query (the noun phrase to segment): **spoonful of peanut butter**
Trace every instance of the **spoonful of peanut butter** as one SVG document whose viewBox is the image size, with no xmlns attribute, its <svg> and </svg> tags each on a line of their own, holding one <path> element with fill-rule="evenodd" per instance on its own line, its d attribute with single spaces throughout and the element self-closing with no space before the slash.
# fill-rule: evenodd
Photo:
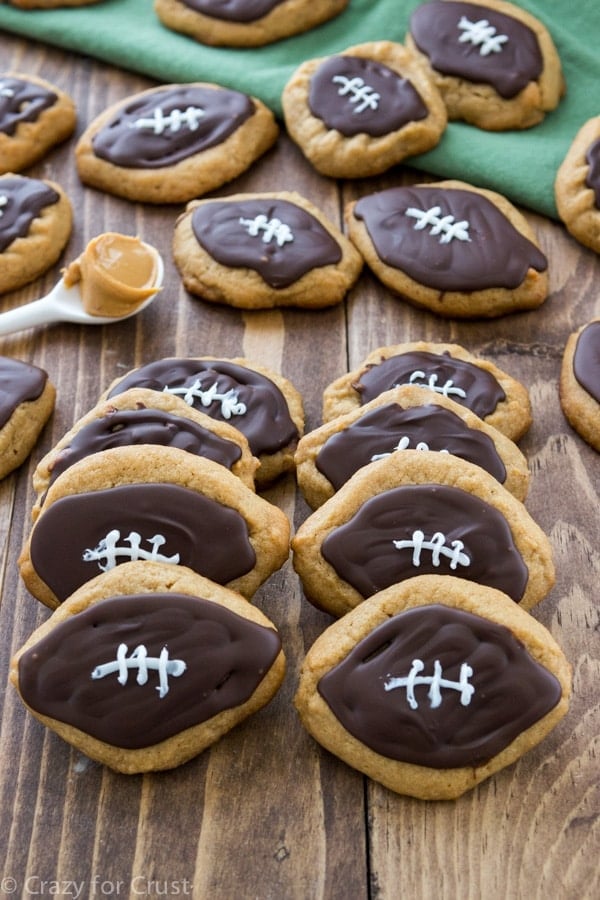
<svg viewBox="0 0 600 900">
<path fill-rule="evenodd" d="M 0 336 L 34 326 L 64 321 L 82 324 L 107 324 L 123 320 L 140 312 L 152 302 L 162 287 L 164 268 L 161 256 L 153 246 L 142 242 L 139 238 L 108 232 L 98 236 L 88 243 L 83 253 L 63 271 L 63 276 L 48 295 L 36 301 L 0 314 Z"/>
</svg>

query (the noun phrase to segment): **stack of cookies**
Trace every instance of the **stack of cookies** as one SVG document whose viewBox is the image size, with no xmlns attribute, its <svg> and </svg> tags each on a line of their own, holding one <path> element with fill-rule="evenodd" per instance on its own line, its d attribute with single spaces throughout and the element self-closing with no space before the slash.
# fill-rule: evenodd
<svg viewBox="0 0 600 900">
<path fill-rule="evenodd" d="M 324 425 L 301 438 L 296 456 L 299 485 L 313 511 L 292 539 L 294 565 L 309 601 L 338 618 L 312 646 L 304 664 L 295 701 L 304 725 L 318 741 L 349 764 L 396 791 L 429 800 L 454 798 L 511 762 L 544 737 L 567 711 L 570 692 L 570 667 L 552 637 L 528 612 L 547 595 L 555 582 L 550 542 L 523 505 L 528 485 L 528 465 L 515 443 L 532 421 L 526 388 L 491 363 L 476 358 L 459 346 L 420 342 L 376 349 L 358 369 L 331 383 L 324 393 Z"/>
<path fill-rule="evenodd" d="M 286 514 L 255 492 L 255 482 L 264 485 L 290 467 L 303 426 L 302 398 L 287 380 L 245 359 L 163 359 L 137 369 L 110 386 L 105 397 L 66 434 L 38 465 L 33 478 L 37 496 L 33 512 L 34 524 L 20 559 L 20 573 L 30 593 L 56 612 L 31 638 L 13 661 L 12 677 L 25 703 L 36 716 L 88 755 L 126 773 L 173 767 L 195 755 L 274 696 L 284 675 L 284 657 L 275 626 L 249 603 L 259 586 L 288 559 L 290 527 Z"/>
</svg>

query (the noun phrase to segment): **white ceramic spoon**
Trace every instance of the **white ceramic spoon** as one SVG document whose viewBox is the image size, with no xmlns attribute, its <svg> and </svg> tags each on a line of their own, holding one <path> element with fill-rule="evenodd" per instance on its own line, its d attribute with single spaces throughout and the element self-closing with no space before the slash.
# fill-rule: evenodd
<svg viewBox="0 0 600 900">
<path fill-rule="evenodd" d="M 158 291 L 129 313 L 119 317 L 98 316 L 89 314 L 83 306 L 78 283 L 70 287 L 66 286 L 62 278 L 45 297 L 0 314 L 0 335 L 5 335 L 36 326 L 61 322 L 95 325 L 102 325 L 118 322 L 138 314 L 150 304 L 158 295 Z M 164 266 L 162 258 L 156 249 L 150 245 L 144 245 L 155 254 L 157 267 L 156 287 L 161 289 L 164 273 Z"/>
</svg>

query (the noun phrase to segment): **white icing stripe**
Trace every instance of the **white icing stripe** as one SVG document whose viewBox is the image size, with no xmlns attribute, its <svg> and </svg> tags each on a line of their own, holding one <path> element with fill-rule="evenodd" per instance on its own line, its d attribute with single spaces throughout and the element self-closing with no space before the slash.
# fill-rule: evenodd
<svg viewBox="0 0 600 900">
<path fill-rule="evenodd" d="M 453 395 L 465 398 L 467 393 L 461 388 L 456 387 L 450 378 L 442 385 L 438 385 L 438 374 L 432 373 L 427 380 L 426 372 L 419 370 L 415 370 L 411 375 L 409 379 L 409 384 L 425 387 L 444 396 L 449 396 Z M 422 380 L 426 382 L 423 384 L 417 384 Z"/>
<path fill-rule="evenodd" d="M 197 398 L 203 407 L 207 407 L 217 400 L 221 402 L 221 413 L 226 420 L 234 416 L 244 415 L 247 411 L 246 405 L 238 399 L 238 394 L 233 388 L 223 393 L 218 392 L 218 382 L 214 382 L 209 389 L 204 390 L 200 387 L 201 383 L 198 378 L 190 387 L 173 387 L 165 386 L 163 392 L 181 396 L 186 403 L 191 406 Z"/>
<path fill-rule="evenodd" d="M 467 554 L 462 552 L 464 547 L 463 541 L 453 540 L 450 547 L 446 547 L 446 536 L 440 532 L 435 532 L 430 540 L 426 540 L 423 531 L 415 528 L 410 539 L 392 540 L 394 547 L 399 550 L 406 549 L 413 549 L 412 564 L 418 568 L 421 564 L 421 554 L 423 550 L 430 550 L 432 554 L 432 565 L 436 567 L 440 565 L 440 557 L 444 556 L 450 560 L 450 568 L 454 570 L 460 565 L 466 567 L 470 565 L 471 559 Z"/>
<path fill-rule="evenodd" d="M 112 529 L 99 543 L 95 549 L 85 549 L 82 557 L 85 562 L 98 562 L 98 567 L 103 571 L 107 571 L 115 567 L 119 559 L 156 561 L 177 564 L 180 558 L 178 553 L 169 557 L 160 553 L 158 549 L 166 543 L 166 538 L 162 535 L 158 534 L 147 540 L 151 547 L 150 551 L 140 547 L 142 538 L 138 532 L 132 532 L 124 539 L 130 546 L 117 545 L 121 535 L 119 529 Z"/>
<path fill-rule="evenodd" d="M 393 452 L 410 449 L 410 438 L 406 435 L 404 435 L 393 449 L 389 452 L 382 453 L 371 456 L 371 461 L 375 461 L 381 459 L 391 456 Z M 429 451 L 430 449 L 429 445 L 424 441 L 420 441 L 415 445 L 414 449 L 421 451 Z M 443 449 L 438 452 L 445 453 L 449 453 L 448 449 Z"/>
<path fill-rule="evenodd" d="M 414 226 L 414 230 L 422 230 L 431 225 L 429 234 L 433 236 L 440 236 L 439 243 L 445 244 L 455 239 L 462 241 L 471 241 L 468 233 L 469 222 L 465 220 L 456 223 L 454 215 L 440 216 L 441 207 L 435 206 L 427 210 L 422 210 L 410 207 L 405 211 L 405 215 L 417 220 Z"/>
<path fill-rule="evenodd" d="M 293 233 L 289 226 L 276 217 L 269 219 L 263 214 L 259 214 L 252 219 L 240 217 L 239 222 L 246 230 L 250 236 L 255 237 L 262 236 L 263 243 L 269 243 L 274 239 L 278 246 L 283 246 L 285 243 L 293 241 L 294 237 Z"/>
<path fill-rule="evenodd" d="M 161 699 L 169 692 L 168 676 L 179 677 L 186 671 L 186 663 L 182 660 L 170 660 L 167 648 L 163 647 L 159 657 L 149 657 L 145 645 L 139 645 L 127 656 L 128 646 L 122 642 L 118 647 L 115 660 L 98 666 L 91 672 L 91 678 L 95 680 L 101 679 L 112 673 L 118 672 L 117 682 L 124 687 L 127 683 L 130 669 L 137 669 L 136 683 L 141 686 L 148 682 L 148 671 L 157 671 L 159 676 L 159 684 L 156 689 Z"/>
<path fill-rule="evenodd" d="M 5 195 L 0 195 L 0 217 L 4 216 L 4 212 L 3 207 L 4 207 L 8 205 L 8 197 Z"/>
<path fill-rule="evenodd" d="M 399 677 L 389 676 L 384 685 L 385 692 L 405 687 L 407 701 L 411 709 L 418 709 L 418 703 L 413 692 L 416 685 L 430 685 L 428 696 L 431 708 L 436 708 L 440 706 L 442 701 L 441 690 L 443 688 L 460 692 L 460 701 L 463 706 L 468 706 L 475 691 L 474 686 L 469 683 L 469 679 L 473 674 L 473 670 L 466 662 L 461 665 L 458 682 L 443 678 L 443 672 L 439 660 L 435 660 L 433 676 L 420 676 L 419 672 L 424 670 L 425 664 L 419 659 L 414 659 L 408 677 Z"/>
<path fill-rule="evenodd" d="M 486 56 L 492 53 L 498 53 L 502 51 L 503 46 L 509 39 L 507 35 L 497 34 L 496 28 L 490 24 L 488 20 L 484 19 L 472 22 L 463 15 L 458 23 L 458 27 L 462 32 L 458 39 L 460 43 L 468 42 L 475 46 L 479 46 L 479 52 L 481 56 Z"/>
<path fill-rule="evenodd" d="M 167 130 L 173 133 L 178 131 L 184 127 L 188 127 L 190 131 L 195 131 L 199 126 L 200 119 L 205 115 L 205 111 L 199 107 L 189 106 L 185 110 L 175 109 L 167 116 L 164 115 L 160 107 L 155 109 L 152 116 L 146 118 L 142 117 L 136 120 L 132 126 L 138 129 L 147 129 L 151 131 L 156 135 L 162 134 Z"/>
<path fill-rule="evenodd" d="M 380 95 L 359 76 L 349 78 L 343 75 L 337 75 L 332 78 L 333 83 L 342 85 L 337 91 L 340 96 L 350 95 L 350 103 L 356 104 L 353 114 L 359 114 L 367 109 L 372 110 L 377 110 L 379 105 Z"/>
</svg>

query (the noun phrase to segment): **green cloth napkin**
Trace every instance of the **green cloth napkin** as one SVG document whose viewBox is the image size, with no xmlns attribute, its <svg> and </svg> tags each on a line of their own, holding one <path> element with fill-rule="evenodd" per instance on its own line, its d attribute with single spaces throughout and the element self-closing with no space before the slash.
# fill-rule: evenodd
<svg viewBox="0 0 600 900">
<path fill-rule="evenodd" d="M 297 66 L 306 59 L 325 56 L 362 42 L 379 39 L 404 40 L 411 11 L 419 4 L 418 0 L 351 0 L 344 13 L 316 29 L 262 48 L 243 49 L 211 48 L 165 28 L 156 17 L 151 0 L 106 0 L 88 7 L 22 11 L 5 4 L 0 5 L 0 28 L 103 60 L 108 63 L 149 76 L 162 83 L 201 80 L 215 82 L 259 97 L 281 116 L 281 90 Z M 409 161 L 409 165 L 436 176 L 456 178 L 501 192 L 514 202 L 551 217 L 556 217 L 553 187 L 555 173 L 577 131 L 588 118 L 600 114 L 600 0 L 528 0 L 519 4 L 541 19 L 552 34 L 561 57 L 568 91 L 558 108 L 539 125 L 528 130 L 497 133 L 485 132 L 462 123 L 451 123 L 437 148 Z"/>
</svg>

